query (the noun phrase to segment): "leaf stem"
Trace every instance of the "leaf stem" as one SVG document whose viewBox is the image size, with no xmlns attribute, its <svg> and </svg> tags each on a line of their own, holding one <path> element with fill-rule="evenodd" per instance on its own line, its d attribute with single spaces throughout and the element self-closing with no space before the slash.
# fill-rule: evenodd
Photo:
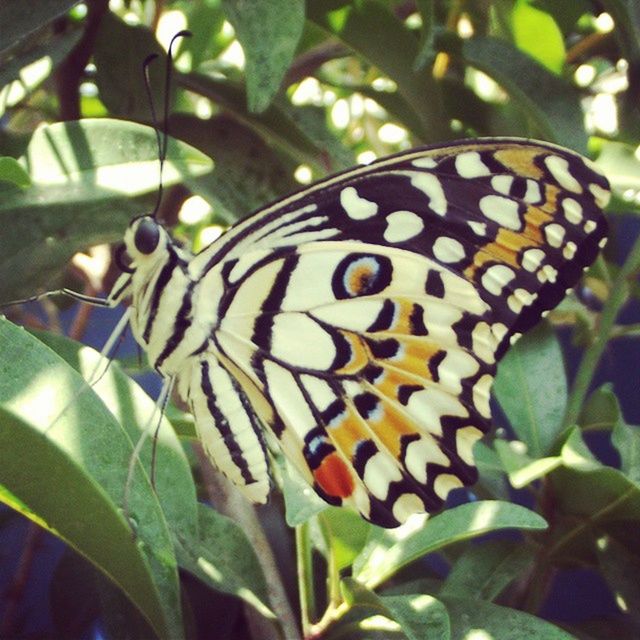
<svg viewBox="0 0 640 640">
<path fill-rule="evenodd" d="M 295 528 L 296 553 L 298 586 L 302 629 L 304 638 L 310 636 L 311 624 L 311 620 L 316 616 L 314 595 L 313 590 L 313 578 L 312 557 L 308 522 L 304 522 Z"/>
<path fill-rule="evenodd" d="M 571 427 L 577 420 L 598 364 L 612 332 L 616 318 L 627 299 L 628 293 L 627 281 L 640 267 L 640 237 L 638 237 L 625 261 L 611 284 L 610 293 L 602 311 L 596 336 L 591 345 L 586 349 L 579 365 L 575 380 L 568 401 L 564 421 L 565 428 Z"/>
</svg>

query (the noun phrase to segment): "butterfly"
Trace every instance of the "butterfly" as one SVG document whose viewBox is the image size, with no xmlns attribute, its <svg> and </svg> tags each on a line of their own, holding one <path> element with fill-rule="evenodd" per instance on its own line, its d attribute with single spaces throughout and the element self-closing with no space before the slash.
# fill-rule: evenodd
<svg viewBox="0 0 640 640">
<path fill-rule="evenodd" d="M 254 503 L 266 502 L 271 487 L 268 445 L 273 440 L 319 496 L 332 505 L 350 505 L 366 519 L 384 527 L 396 527 L 414 513 L 438 511 L 452 489 L 472 484 L 478 478 L 471 449 L 490 428 L 490 390 L 497 364 L 511 343 L 561 301 L 606 241 L 607 226 L 602 211 L 609 199 L 608 181 L 589 160 L 553 144 L 514 138 L 487 138 L 414 149 L 321 180 L 254 213 L 195 255 L 179 245 L 152 215 L 133 219 L 125 233 L 123 272 L 106 301 L 111 306 L 129 298 L 132 332 L 159 374 L 173 383 L 192 410 L 200 439 L 212 462 Z"/>
</svg>

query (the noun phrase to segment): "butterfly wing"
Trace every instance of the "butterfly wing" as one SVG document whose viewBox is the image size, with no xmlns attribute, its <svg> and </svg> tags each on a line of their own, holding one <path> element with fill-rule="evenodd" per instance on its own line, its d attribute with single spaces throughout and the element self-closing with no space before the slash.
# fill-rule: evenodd
<svg viewBox="0 0 640 640">
<path fill-rule="evenodd" d="M 470 448 L 489 427 L 489 392 L 496 364 L 511 340 L 537 322 L 544 311 L 555 306 L 595 257 L 607 230 L 601 210 L 608 198 L 607 180 L 582 157 L 549 144 L 501 139 L 467 142 L 412 151 L 328 179 L 255 214 L 193 259 L 194 272 L 202 274 L 220 268 L 225 286 L 214 350 L 240 372 L 241 382 L 260 402 L 260 414 L 277 436 L 284 450 L 322 497 L 334 504 L 350 503 L 365 517 L 383 526 L 395 526 L 415 511 L 436 511 L 452 488 L 474 482 L 476 474 Z"/>
</svg>

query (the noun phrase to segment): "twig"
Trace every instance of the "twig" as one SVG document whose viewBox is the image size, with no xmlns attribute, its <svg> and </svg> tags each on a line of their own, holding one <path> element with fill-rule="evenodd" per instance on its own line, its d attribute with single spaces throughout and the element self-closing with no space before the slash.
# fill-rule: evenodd
<svg viewBox="0 0 640 640">
<path fill-rule="evenodd" d="M 270 601 L 274 611 L 278 617 L 282 629 L 283 637 L 278 634 L 274 625 L 248 606 L 244 610 L 252 631 L 252 637 L 256 640 L 285 640 L 297 640 L 301 637 L 297 622 L 288 600 L 273 552 L 253 507 L 240 494 L 224 483 L 222 478 L 215 472 L 201 446 L 197 444 L 193 446 L 198 457 L 204 483 L 211 500 L 221 512 L 230 517 L 236 522 L 248 537 L 256 553 L 270 591 Z"/>
</svg>

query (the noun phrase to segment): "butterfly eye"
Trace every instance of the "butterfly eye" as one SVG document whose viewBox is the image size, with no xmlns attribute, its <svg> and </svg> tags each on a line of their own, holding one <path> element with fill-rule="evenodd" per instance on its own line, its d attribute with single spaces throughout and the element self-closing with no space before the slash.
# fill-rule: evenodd
<svg viewBox="0 0 640 640">
<path fill-rule="evenodd" d="M 159 243 L 160 237 L 159 224 L 149 217 L 145 217 L 140 220 L 136 229 L 134 237 L 134 244 L 136 249 L 141 253 L 145 255 L 149 255 L 155 251 Z"/>
</svg>

